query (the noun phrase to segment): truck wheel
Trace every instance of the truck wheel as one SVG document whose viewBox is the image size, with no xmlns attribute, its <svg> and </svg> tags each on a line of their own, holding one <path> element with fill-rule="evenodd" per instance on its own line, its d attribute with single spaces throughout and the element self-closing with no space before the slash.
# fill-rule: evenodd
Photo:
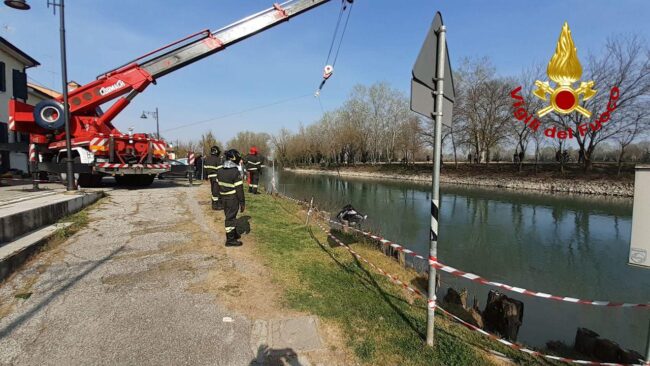
<svg viewBox="0 0 650 366">
<path fill-rule="evenodd" d="M 137 178 L 137 185 L 140 186 L 145 187 L 150 186 L 153 182 L 155 178 L 155 175 L 138 175 Z"/>
<path fill-rule="evenodd" d="M 115 180 L 117 185 L 122 186 L 132 186 L 134 185 L 134 181 L 133 176 L 129 175 L 126 175 L 122 176 L 115 176 Z"/>
<path fill-rule="evenodd" d="M 102 178 L 103 177 L 99 175 L 87 174 L 79 174 L 79 176 L 77 180 L 78 185 L 85 188 L 98 187 L 101 185 Z"/>
<path fill-rule="evenodd" d="M 116 176 L 115 179 L 117 184 L 123 186 L 139 187 L 143 187 L 150 186 L 153 182 L 155 178 L 155 175 L 125 175 L 123 176 Z"/>
</svg>

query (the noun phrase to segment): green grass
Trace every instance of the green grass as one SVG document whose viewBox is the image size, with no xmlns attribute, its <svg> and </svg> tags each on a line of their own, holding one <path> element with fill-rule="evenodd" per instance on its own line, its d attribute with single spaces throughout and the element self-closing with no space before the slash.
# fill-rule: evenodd
<svg viewBox="0 0 650 366">
<path fill-rule="evenodd" d="M 425 345 L 424 340 L 426 329 L 426 309 L 424 300 L 408 298 L 408 294 L 366 265 L 362 265 L 344 249 L 330 247 L 323 232 L 316 226 L 309 228 L 305 226 L 304 211 L 297 205 L 288 201 L 266 195 L 248 197 L 247 212 L 252 218 L 253 230 L 259 254 L 270 268 L 275 282 L 285 289 L 285 299 L 287 307 L 314 314 L 327 321 L 332 321 L 342 329 L 348 346 L 363 364 L 385 365 L 491 365 L 496 363 L 487 355 L 484 349 L 494 349 L 505 354 L 518 364 L 533 365 L 545 363 L 489 340 L 459 325 L 446 320 L 441 315 L 436 317 L 435 347 L 430 348 Z M 364 253 L 390 272 L 401 273 L 402 268 L 378 252 L 365 248 Z"/>
</svg>

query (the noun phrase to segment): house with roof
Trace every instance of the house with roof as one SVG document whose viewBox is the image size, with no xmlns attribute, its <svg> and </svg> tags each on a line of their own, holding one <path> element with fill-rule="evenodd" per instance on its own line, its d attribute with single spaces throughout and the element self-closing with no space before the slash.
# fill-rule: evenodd
<svg viewBox="0 0 650 366">
<path fill-rule="evenodd" d="M 0 36 L 0 143 L 16 143 L 29 144 L 29 134 L 10 131 L 8 127 L 8 103 L 10 99 L 15 98 L 33 105 L 43 100 L 51 98 L 58 93 L 49 89 L 27 82 L 26 70 L 40 65 L 40 63 L 4 38 Z M 0 151 L 0 174 L 12 170 L 28 173 L 28 157 L 26 151 Z"/>
</svg>

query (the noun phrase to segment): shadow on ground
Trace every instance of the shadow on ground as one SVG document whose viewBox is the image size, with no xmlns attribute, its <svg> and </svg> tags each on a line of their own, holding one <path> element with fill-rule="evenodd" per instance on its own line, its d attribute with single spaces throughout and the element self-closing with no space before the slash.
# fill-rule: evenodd
<svg viewBox="0 0 650 366">
<path fill-rule="evenodd" d="M 299 361 L 297 353 L 292 348 L 274 349 L 266 345 L 260 345 L 258 349 L 256 357 L 251 361 L 250 366 L 283 366 L 287 365 L 292 366 L 303 366 Z"/>
</svg>

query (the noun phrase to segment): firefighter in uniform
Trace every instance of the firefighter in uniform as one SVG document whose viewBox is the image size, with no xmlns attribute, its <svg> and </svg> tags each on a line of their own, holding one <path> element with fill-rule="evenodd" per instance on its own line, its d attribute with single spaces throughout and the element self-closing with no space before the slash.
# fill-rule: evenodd
<svg viewBox="0 0 650 366">
<path fill-rule="evenodd" d="M 259 156 L 257 148 L 254 146 L 250 148 L 249 154 L 245 158 L 246 169 L 249 176 L 249 193 L 258 194 L 259 179 L 262 172 L 263 164 L 263 158 Z"/>
<path fill-rule="evenodd" d="M 217 175 L 217 171 L 222 168 L 222 159 L 220 156 L 221 152 L 218 146 L 211 146 L 210 156 L 205 159 L 204 168 L 211 185 L 212 210 L 223 210 L 223 205 L 219 196 L 219 188 L 216 179 Z"/>
<path fill-rule="evenodd" d="M 238 163 L 241 159 L 241 156 L 237 150 L 232 149 L 225 152 L 225 160 L 222 168 L 217 170 L 216 177 L 220 198 L 220 200 L 223 204 L 225 218 L 226 246 L 241 246 L 242 242 L 238 240 L 240 236 L 236 229 L 236 218 L 238 210 L 243 213 L 245 209 L 245 200 L 242 176 L 238 167 Z"/>
</svg>

